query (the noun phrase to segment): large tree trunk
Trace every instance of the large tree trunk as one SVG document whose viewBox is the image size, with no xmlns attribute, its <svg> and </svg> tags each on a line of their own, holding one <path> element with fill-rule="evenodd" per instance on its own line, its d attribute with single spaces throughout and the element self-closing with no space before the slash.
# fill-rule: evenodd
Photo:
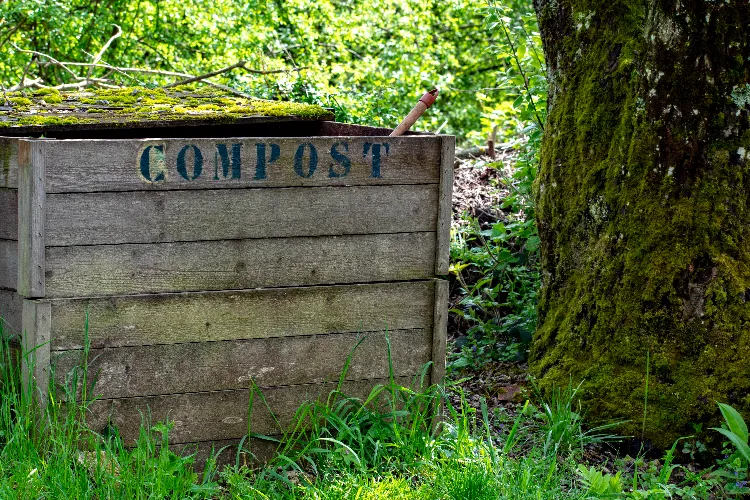
<svg viewBox="0 0 750 500">
<path fill-rule="evenodd" d="M 650 355 L 646 438 L 662 448 L 691 430 L 690 422 L 717 421 L 716 401 L 729 402 L 748 415 L 750 407 L 750 86 L 750 2 L 746 0 L 535 0 L 549 71 L 549 112 L 537 189 L 539 230 L 542 238 L 543 286 L 539 308 L 539 326 L 531 352 L 531 364 L 543 387 L 583 379 L 589 419 L 631 418 L 629 433 L 640 435 L 646 386 L 647 359 Z"/>
</svg>

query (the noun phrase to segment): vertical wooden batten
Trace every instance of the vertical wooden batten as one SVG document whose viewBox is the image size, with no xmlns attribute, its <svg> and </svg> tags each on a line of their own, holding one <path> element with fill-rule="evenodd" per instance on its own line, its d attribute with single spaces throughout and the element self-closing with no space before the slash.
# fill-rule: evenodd
<svg viewBox="0 0 750 500">
<path fill-rule="evenodd" d="M 442 383 L 445 375 L 446 367 L 446 353 L 447 333 L 448 311 L 449 285 L 447 281 L 438 279 L 435 284 L 434 320 L 432 352 L 432 358 L 431 385 Z"/>
<path fill-rule="evenodd" d="M 450 264 L 450 232 L 452 217 L 452 198 L 453 170 L 455 158 L 455 136 L 441 136 L 441 154 L 437 225 L 436 244 L 435 274 L 439 276 L 448 275 Z"/>
<path fill-rule="evenodd" d="M 45 250 L 46 186 L 45 146 L 43 141 L 34 141 L 20 140 L 18 148 L 19 173 L 18 214 L 19 219 L 18 228 L 18 293 L 25 298 L 41 298 L 45 296 Z"/>
<path fill-rule="evenodd" d="M 28 390 L 32 376 L 35 383 L 37 401 L 41 406 L 45 406 L 47 401 L 47 391 L 49 386 L 50 364 L 51 303 L 45 301 L 23 300 L 22 312 L 23 334 L 23 367 L 22 371 L 23 377 L 22 382 L 24 391 Z"/>
</svg>

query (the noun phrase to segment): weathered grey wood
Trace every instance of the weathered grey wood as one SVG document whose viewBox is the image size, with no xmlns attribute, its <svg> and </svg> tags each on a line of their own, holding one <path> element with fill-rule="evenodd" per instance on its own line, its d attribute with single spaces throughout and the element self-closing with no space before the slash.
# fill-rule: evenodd
<svg viewBox="0 0 750 500">
<path fill-rule="evenodd" d="M 20 339 L 21 327 L 22 298 L 14 291 L 10 290 L 0 290 L 0 317 L 2 320 L 2 326 L 3 332 L 6 337 L 13 337 L 18 336 Z"/>
<path fill-rule="evenodd" d="M 17 190 L 11 189 L 0 188 L 0 239 L 17 240 L 18 234 L 18 201 Z M 0 161 L 2 161 L 1 153 L 0 155 Z M 0 142 L 0 152 L 2 147 Z"/>
<path fill-rule="evenodd" d="M 89 340 L 91 346 L 97 348 L 247 339 L 337 333 L 408 329 L 431 329 L 433 321 L 434 281 L 290 288 L 247 290 L 223 292 L 186 293 L 52 300 L 53 331 L 52 350 L 79 349 L 83 347 L 85 314 L 89 313 Z"/>
<path fill-rule="evenodd" d="M 434 316 L 434 322 L 431 359 L 433 363 L 431 373 L 431 384 L 442 384 L 445 374 L 446 362 L 447 327 L 448 317 L 449 284 L 447 280 L 435 280 L 435 287 Z"/>
<path fill-rule="evenodd" d="M 18 215 L 19 219 L 18 234 L 18 291 L 21 296 L 28 298 L 45 297 L 45 183 L 46 175 L 44 141 L 32 141 L 20 140 L 19 145 L 19 187 L 18 194 L 19 198 Z"/>
<path fill-rule="evenodd" d="M 227 465 L 235 465 L 237 460 L 237 451 L 240 439 L 225 440 L 172 444 L 168 446 L 171 451 L 181 456 L 193 455 L 193 470 L 199 474 L 203 473 L 207 461 L 211 456 L 215 456 L 217 465 L 220 470 Z M 269 462 L 276 454 L 278 443 L 271 441 L 256 438 L 252 438 L 243 442 L 243 452 L 239 454 L 240 466 L 244 465 L 251 467 L 260 463 Z M 279 434 L 276 439 L 282 438 Z"/>
<path fill-rule="evenodd" d="M 96 374 L 96 384 L 88 392 L 105 399 L 126 397 L 247 388 L 251 379 L 262 387 L 319 383 L 337 380 L 351 354 L 351 362 L 345 379 L 388 378 L 389 372 L 385 334 L 381 332 L 369 332 L 365 334 L 335 334 L 228 341 L 97 349 L 91 349 L 89 360 L 89 373 Z M 433 337 L 431 329 L 423 330 L 398 330 L 389 332 L 394 370 L 397 376 L 416 374 L 431 358 Z M 82 366 L 83 350 L 70 351 L 56 351 L 52 361 L 56 368 L 56 383 L 64 386 L 67 374 L 76 366 Z"/>
<path fill-rule="evenodd" d="M 117 428 L 126 445 L 132 445 L 138 435 L 142 415 L 150 418 L 152 424 L 169 418 L 174 424 L 170 434 L 170 442 L 175 444 L 205 441 L 236 439 L 248 433 L 248 407 L 250 390 L 219 391 L 93 401 L 90 406 L 91 412 L 87 422 L 91 430 L 100 431 L 109 423 Z M 263 396 L 282 427 L 287 428 L 292 424 L 295 412 L 304 401 L 325 400 L 330 392 L 336 388 L 336 383 L 328 383 L 265 388 L 261 389 Z M 249 431 L 266 435 L 278 434 L 280 430 L 256 393 L 253 405 Z M 373 379 L 344 382 L 343 390 L 349 397 L 365 398 L 377 384 L 387 384 L 388 380 Z M 412 376 L 396 378 L 396 383 L 406 386 L 417 386 Z"/>
<path fill-rule="evenodd" d="M 435 136 L 407 136 L 397 138 L 371 137 L 232 138 L 218 139 L 112 140 L 80 140 L 50 141 L 47 159 L 47 193 L 75 192 L 234 188 L 243 187 L 265 187 L 439 183 L 442 138 Z M 234 144 L 240 144 L 240 178 L 232 178 L 231 164 Z M 258 164 L 258 144 L 265 144 L 265 179 Z M 196 156 L 194 146 L 200 150 L 202 169 L 197 177 L 194 167 Z M 314 145 L 317 156 L 317 168 L 310 173 L 311 151 L 310 144 Z M 378 145 L 380 163 L 373 159 L 373 144 Z M 278 158 L 271 162 L 273 153 L 271 144 L 278 145 Z M 178 157 L 182 158 L 184 166 L 181 176 L 177 169 Z M 142 157 L 148 159 L 144 177 L 141 162 Z M 344 155 L 351 164 L 345 176 Z M 225 164 L 230 168 L 225 179 L 223 168 Z M 157 151 L 157 147 L 163 149 L 163 155 Z M 299 155 L 295 171 L 295 156 Z M 216 145 L 224 145 L 220 151 Z"/>
<path fill-rule="evenodd" d="M 0 137 L 0 187 L 5 188 L 17 188 L 18 184 L 18 139 L 7 137 Z"/>
<path fill-rule="evenodd" d="M 259 287 L 289 286 L 426 279 L 434 275 L 435 233 L 404 233 L 399 234 L 342 236 L 152 244 L 63 247 L 48 248 L 46 257 L 46 291 L 49 298 L 161 292 L 240 289 Z"/>
<path fill-rule="evenodd" d="M 421 185 L 215 190 L 192 190 L 165 192 L 152 192 L 51 194 L 47 197 L 46 246 L 84 245 L 218 240 L 329 235 L 434 231 L 437 214 L 437 185 Z M 2 211 L 2 191 L 0 191 L 0 215 Z"/>
<path fill-rule="evenodd" d="M 0 239 L 0 289 L 11 290 L 15 291 L 17 287 L 18 277 L 18 242 L 14 240 L 4 240 Z"/>
<path fill-rule="evenodd" d="M 455 136 L 441 136 L 441 155 L 440 176 L 437 225 L 436 264 L 436 275 L 448 275 L 450 266 L 450 233 L 452 218 L 452 199 L 453 173 L 455 158 Z"/>
<path fill-rule="evenodd" d="M 50 371 L 50 350 L 51 316 L 50 303 L 45 301 L 23 300 L 22 311 L 22 343 L 25 353 L 22 365 L 22 381 L 24 390 L 28 390 L 30 384 L 33 379 L 37 401 L 42 407 L 46 405 Z"/>
</svg>

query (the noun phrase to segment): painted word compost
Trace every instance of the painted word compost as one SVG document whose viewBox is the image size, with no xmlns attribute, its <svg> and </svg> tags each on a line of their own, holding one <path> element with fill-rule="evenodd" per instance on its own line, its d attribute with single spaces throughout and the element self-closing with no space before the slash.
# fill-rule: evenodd
<svg viewBox="0 0 750 500">
<path fill-rule="evenodd" d="M 216 181 L 242 179 L 249 175 L 253 180 L 262 181 L 273 175 L 273 166 L 281 157 L 281 147 L 274 143 L 256 143 L 252 145 L 240 143 L 230 144 L 215 143 L 209 152 L 193 144 L 186 145 L 179 150 L 173 164 L 168 165 L 164 145 L 148 145 L 141 149 L 137 167 L 139 177 L 146 183 L 158 183 L 167 181 L 171 166 L 183 180 L 190 181 L 208 177 Z M 360 155 L 365 162 L 369 177 L 374 178 L 381 178 L 382 159 L 391 151 L 388 143 L 364 143 L 361 151 L 350 151 L 349 142 L 343 141 L 334 143 L 330 148 L 322 152 L 312 143 L 302 143 L 297 146 L 290 167 L 294 173 L 301 178 L 311 178 L 315 174 L 333 178 L 346 177 L 351 172 L 353 155 Z M 243 164 L 243 147 L 254 146 L 255 159 L 248 172 Z M 321 159 L 321 155 L 329 158 Z"/>
</svg>

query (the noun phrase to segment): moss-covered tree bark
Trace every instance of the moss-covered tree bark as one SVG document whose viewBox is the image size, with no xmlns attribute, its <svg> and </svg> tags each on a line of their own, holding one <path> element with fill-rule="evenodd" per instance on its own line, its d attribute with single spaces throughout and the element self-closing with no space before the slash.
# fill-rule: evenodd
<svg viewBox="0 0 750 500">
<path fill-rule="evenodd" d="M 750 1 L 740 0 L 535 0 L 548 66 L 550 90 L 549 111 L 537 188 L 539 229 L 542 240 L 543 286 L 539 308 L 539 326 L 531 352 L 531 367 L 545 387 L 583 380 L 589 419 L 631 418 L 629 433 L 640 435 L 644 404 L 648 354 L 650 371 L 645 438 L 663 448 L 677 437 L 692 432 L 689 423 L 718 420 L 716 401 L 728 402 L 750 415 L 750 84 Z"/>
</svg>

